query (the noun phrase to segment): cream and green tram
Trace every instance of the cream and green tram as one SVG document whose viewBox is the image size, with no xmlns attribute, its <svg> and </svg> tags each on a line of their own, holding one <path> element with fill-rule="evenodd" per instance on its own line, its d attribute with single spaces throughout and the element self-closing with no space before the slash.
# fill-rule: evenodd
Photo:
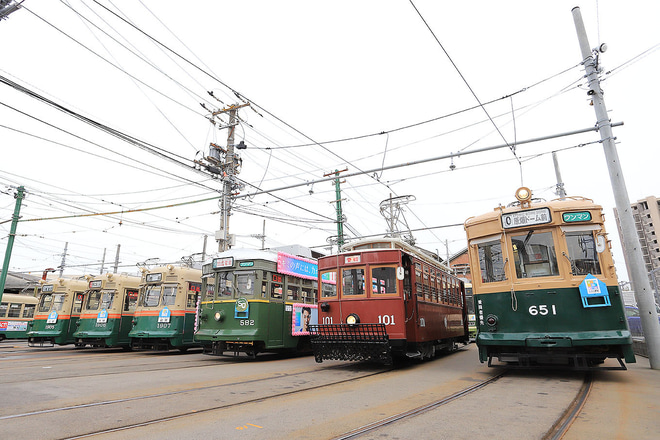
<svg viewBox="0 0 660 440">
<path fill-rule="evenodd" d="M 108 347 L 120 347 L 130 350 L 130 339 L 128 334 L 132 327 L 133 314 L 137 303 L 139 287 L 142 278 L 125 274 L 115 274 L 107 273 L 90 279 L 84 299 L 80 317 L 78 321 L 78 328 L 73 335 L 77 346 Z"/>
<path fill-rule="evenodd" d="M 31 325 L 27 335 L 28 339 L 28 345 L 32 347 L 46 347 L 71 344 L 75 342 L 73 334 L 78 328 L 78 320 L 80 316 L 84 294 L 88 287 L 88 283 L 92 276 L 83 276 L 75 278 L 59 278 L 55 280 L 40 280 L 39 295 L 39 300 L 34 320 Z"/>
<path fill-rule="evenodd" d="M 0 341 L 7 339 L 21 339 L 26 338 L 29 327 L 34 318 L 35 309 L 38 299 L 31 295 L 3 293 L 0 305 Z"/>
<path fill-rule="evenodd" d="M 201 288 L 201 269 L 169 264 L 164 266 L 143 270 L 138 303 L 133 316 L 132 327 L 129 333 L 132 348 L 140 350 L 160 350 L 164 351 L 174 349 L 185 351 L 189 348 L 201 345 L 194 340 L 194 326 L 196 318 L 196 308 Z"/>
<path fill-rule="evenodd" d="M 603 208 L 587 198 L 573 197 L 546 202 L 533 200 L 530 189 L 522 188 L 516 192 L 517 201 L 506 207 L 499 207 L 489 213 L 469 218 L 464 225 L 467 235 L 478 334 L 476 339 L 480 361 L 491 365 L 494 359 L 520 366 L 557 364 L 579 369 L 595 368 L 607 358 L 619 360 L 616 369 L 625 369 L 624 362 L 635 362 L 630 334 L 604 223 Z"/>
</svg>

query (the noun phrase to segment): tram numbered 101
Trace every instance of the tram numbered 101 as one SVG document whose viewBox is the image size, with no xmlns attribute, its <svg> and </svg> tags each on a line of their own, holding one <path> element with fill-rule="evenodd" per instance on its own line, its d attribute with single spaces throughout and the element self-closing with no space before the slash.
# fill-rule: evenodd
<svg viewBox="0 0 660 440">
<path fill-rule="evenodd" d="M 392 365 L 395 357 L 426 359 L 434 357 L 436 350 L 453 351 L 458 343 L 468 343 L 468 322 L 464 283 L 445 266 L 428 252 L 394 237 L 359 241 L 345 245 L 341 253 L 319 258 L 319 324 L 311 326 L 311 340 L 316 362 L 328 360 L 371 361 Z"/>
<path fill-rule="evenodd" d="M 203 297 L 199 305 L 197 327 L 195 338 L 204 348 L 205 354 L 222 355 L 227 352 L 236 356 L 243 352 L 254 359 L 260 352 L 311 352 L 308 325 L 317 322 L 316 294 L 317 290 L 317 264 L 315 260 L 271 250 L 232 249 L 219 254 L 202 267 L 202 289 Z"/>
<path fill-rule="evenodd" d="M 477 340 L 480 361 L 492 366 L 494 359 L 514 366 L 527 367 L 552 365 L 580 369 L 596 369 L 607 358 L 617 358 L 619 365 L 607 369 L 626 369 L 624 362 L 635 362 L 630 335 L 605 228 L 602 207 L 587 198 L 571 197 L 545 202 L 533 200 L 531 190 L 523 187 L 516 192 L 517 201 L 505 208 L 500 207 L 489 213 L 467 219 L 464 225 L 467 237 L 478 331 Z"/>
</svg>

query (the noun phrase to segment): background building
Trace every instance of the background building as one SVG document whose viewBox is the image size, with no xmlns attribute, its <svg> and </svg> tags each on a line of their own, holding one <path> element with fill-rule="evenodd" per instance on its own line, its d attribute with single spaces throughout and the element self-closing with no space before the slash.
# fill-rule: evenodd
<svg viewBox="0 0 660 440">
<path fill-rule="evenodd" d="M 658 198 L 650 196 L 631 204 L 633 217 L 635 221 L 636 228 L 639 239 L 645 265 L 654 293 L 656 303 L 660 303 L 660 297 L 658 291 L 658 287 L 660 284 L 660 246 L 658 243 L 658 237 L 656 233 L 656 226 L 660 227 L 660 208 Z M 626 257 L 625 246 L 617 210 L 615 207 L 614 212 L 617 224 L 617 227 L 624 251 L 624 257 L 628 273 L 628 279 L 631 280 L 630 269 L 630 265 Z"/>
</svg>

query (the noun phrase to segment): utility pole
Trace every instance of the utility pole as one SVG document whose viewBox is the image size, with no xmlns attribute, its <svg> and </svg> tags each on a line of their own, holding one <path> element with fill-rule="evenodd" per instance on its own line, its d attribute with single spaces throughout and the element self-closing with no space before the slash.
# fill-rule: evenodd
<svg viewBox="0 0 660 440">
<path fill-rule="evenodd" d="M 204 236 L 203 245 L 202 257 L 201 259 L 203 265 L 206 259 L 207 245 L 207 243 L 208 235 L 205 234 Z"/>
<path fill-rule="evenodd" d="M 266 221 L 264 218 L 262 226 L 262 234 L 251 234 L 251 237 L 256 238 L 261 240 L 261 250 L 264 250 L 265 248 L 265 240 L 266 236 L 265 231 L 265 225 Z"/>
<path fill-rule="evenodd" d="M 117 247 L 116 255 L 114 265 L 114 269 L 113 273 L 116 274 L 118 270 L 119 261 L 120 249 L 121 244 L 118 244 Z"/>
<path fill-rule="evenodd" d="M 101 263 L 100 272 L 101 276 L 103 273 L 104 267 L 106 255 L 106 252 L 107 248 L 104 248 L 103 255 Z"/>
<path fill-rule="evenodd" d="M 342 208 L 341 187 L 341 183 L 344 183 L 345 181 L 341 181 L 339 177 L 340 173 L 348 170 L 347 168 L 341 171 L 337 170 L 326 174 L 322 177 L 328 177 L 334 174 L 336 179 L 333 179 L 336 194 L 335 207 L 336 211 L 337 235 L 337 240 L 338 252 L 341 252 L 342 247 L 345 242 L 343 228 L 344 218 Z"/>
<path fill-rule="evenodd" d="M 61 263 L 59 267 L 60 271 L 59 272 L 59 277 L 61 278 L 63 273 L 66 261 L 66 257 L 68 249 L 68 242 L 65 242 L 65 244 L 64 251 L 63 251 Z"/>
<path fill-rule="evenodd" d="M 646 272 L 640 244 L 636 230 L 630 202 L 614 141 L 611 123 L 608 116 L 598 75 L 599 71 L 598 60 L 599 54 L 605 52 L 606 47 L 603 43 L 599 48 L 592 50 L 589 45 L 588 40 L 579 7 L 574 7 L 572 11 L 584 65 L 587 74 L 589 89 L 588 94 L 592 100 L 597 119 L 597 125 L 602 142 L 622 231 L 625 252 L 630 266 L 631 281 L 633 285 L 640 314 L 640 318 L 645 337 L 649 357 L 650 367 L 654 369 L 660 369 L 660 327 L 648 276 Z"/>
<path fill-rule="evenodd" d="M 556 151 L 552 151 L 552 155 L 557 183 L 556 186 L 556 194 L 562 199 L 566 198 L 566 194 L 563 181 L 561 175 L 557 156 Z"/>
<path fill-rule="evenodd" d="M 0 273 L 0 302 L 1 302 L 6 282 L 15 236 L 22 200 L 24 197 L 25 188 L 23 186 L 19 186 L 15 195 L 14 196 L 16 200 L 14 212 L 12 218 L 8 240 L 3 264 L 2 273 Z"/>
<path fill-rule="evenodd" d="M 219 110 L 211 112 L 210 121 L 215 125 L 217 116 L 228 114 L 229 122 L 219 127 L 221 129 L 228 128 L 227 144 L 226 149 L 211 142 L 209 156 L 205 158 L 212 165 L 204 165 L 206 169 L 221 176 L 223 183 L 220 216 L 220 227 L 215 236 L 218 243 L 218 250 L 222 252 L 228 250 L 233 244 L 233 238 L 229 233 L 229 219 L 231 215 L 231 204 L 235 191 L 242 189 L 243 185 L 238 183 L 235 176 L 239 174 L 242 163 L 240 156 L 235 153 L 235 149 L 247 149 L 246 145 L 243 140 L 235 146 L 235 128 L 238 124 L 237 111 L 241 108 L 249 106 L 249 102 L 231 105 Z M 202 108 L 208 109 L 202 104 Z"/>
</svg>

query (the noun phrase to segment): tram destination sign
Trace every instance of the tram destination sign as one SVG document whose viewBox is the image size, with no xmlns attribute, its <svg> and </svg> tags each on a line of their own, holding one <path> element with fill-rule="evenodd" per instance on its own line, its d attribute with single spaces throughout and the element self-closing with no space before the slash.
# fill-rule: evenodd
<svg viewBox="0 0 660 440">
<path fill-rule="evenodd" d="M 589 221 L 592 219 L 591 213 L 588 211 L 581 211 L 579 212 L 567 212 L 562 214 L 563 221 L 568 223 L 572 222 L 576 222 Z"/>
<path fill-rule="evenodd" d="M 503 213 L 501 218 L 502 220 L 502 225 L 504 229 L 508 229 L 543 224 L 549 223 L 553 220 L 551 220 L 550 208 L 541 208 L 537 209 L 527 210 L 508 213 Z"/>
</svg>

